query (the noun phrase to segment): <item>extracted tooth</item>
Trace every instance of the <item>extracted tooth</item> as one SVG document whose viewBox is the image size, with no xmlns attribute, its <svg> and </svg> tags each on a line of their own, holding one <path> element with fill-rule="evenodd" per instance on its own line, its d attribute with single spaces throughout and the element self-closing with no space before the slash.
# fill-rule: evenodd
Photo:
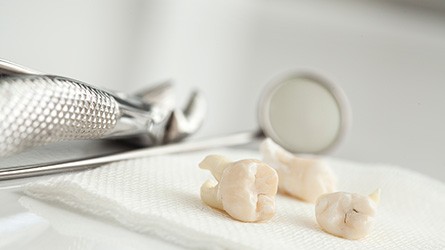
<svg viewBox="0 0 445 250">
<path fill-rule="evenodd" d="M 268 138 L 264 140 L 260 147 L 260 150 L 263 157 L 263 161 L 276 169 L 279 177 L 279 190 L 302 200 L 314 203 L 319 196 L 325 193 L 330 193 L 336 190 L 336 178 L 328 164 L 321 159 L 313 158 L 305 158 L 297 157 L 285 150 Z"/>
<path fill-rule="evenodd" d="M 211 207 L 226 211 L 232 218 L 246 222 L 254 222 L 267 220 L 273 217 L 275 210 L 275 196 L 277 192 L 278 178 L 276 171 L 263 162 L 251 159 L 232 162 L 223 156 L 215 155 L 208 156 L 199 164 L 200 168 L 210 170 L 216 181 L 212 180 L 206 181 L 201 188 L 201 197 L 202 201 Z"/>
<path fill-rule="evenodd" d="M 369 234 L 372 229 L 377 208 L 380 198 L 380 188 L 368 196 L 350 193 L 340 192 L 322 195 L 318 199 L 315 206 L 315 212 L 317 221 L 321 228 L 325 231 L 336 236 L 354 240 L 362 238 Z"/>
<path fill-rule="evenodd" d="M 188 103 L 186 107 L 183 111 L 179 110 L 174 110 L 172 114 L 168 123 L 167 131 L 165 135 L 165 142 L 171 142 L 178 141 L 191 134 L 195 133 L 199 129 L 203 122 L 205 117 L 206 109 L 206 102 L 204 98 L 200 92 L 195 91 L 191 96 Z"/>
</svg>

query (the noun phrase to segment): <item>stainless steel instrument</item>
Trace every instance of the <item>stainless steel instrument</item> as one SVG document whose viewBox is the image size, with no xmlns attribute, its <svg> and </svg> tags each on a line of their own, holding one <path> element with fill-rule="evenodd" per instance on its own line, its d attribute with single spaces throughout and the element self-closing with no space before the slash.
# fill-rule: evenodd
<svg viewBox="0 0 445 250">
<path fill-rule="evenodd" d="M 35 71 L 4 61 L 0 61 L 0 130 L 0 156 L 6 156 L 36 146 L 61 141 L 81 139 L 122 139 L 143 145 L 157 145 L 180 140 L 198 129 L 203 121 L 205 113 L 205 102 L 199 92 L 193 92 L 185 111 L 175 109 L 172 103 L 172 84 L 164 83 L 150 89 L 142 91 L 134 95 L 127 95 L 101 90 L 76 80 L 65 77 L 39 74 Z"/>
<path fill-rule="evenodd" d="M 318 154 L 325 153 L 336 147 L 343 139 L 350 125 L 351 115 L 349 104 L 345 95 L 339 87 L 313 74 L 289 72 L 273 80 L 263 93 L 258 106 L 258 120 L 260 131 L 241 133 L 204 140 L 184 142 L 139 149 L 110 155 L 60 162 L 11 167 L 0 169 L 0 180 L 11 179 L 79 170 L 96 167 L 109 162 L 156 155 L 191 151 L 225 146 L 242 145 L 267 136 L 291 152 Z M 142 143 L 149 144 L 176 141 L 193 132 L 198 128 L 204 115 L 205 105 L 201 96 L 197 93 L 192 96 L 186 111 L 171 111 L 165 97 L 168 87 L 161 85 L 157 88 L 131 97 L 111 93 L 96 89 L 70 79 L 50 76 L 24 76 L 23 74 L 36 73 L 18 66 L 0 61 L 1 73 L 9 76 L 0 80 L 0 93 L 7 93 L 16 82 L 20 82 L 22 97 L 26 100 L 26 89 L 36 87 L 31 81 L 40 81 L 49 86 L 61 85 L 73 89 L 75 93 L 80 93 L 74 109 L 74 117 L 69 122 L 77 125 L 65 127 L 72 133 L 66 138 L 71 139 L 83 136 L 90 138 L 135 138 Z M 14 127 L 3 140 L 15 141 L 29 136 L 31 142 L 46 143 L 48 139 L 39 135 L 44 130 L 37 125 L 25 133 L 19 132 L 27 129 L 27 116 L 22 115 L 27 109 L 20 108 L 20 113 L 14 113 L 15 106 L 10 106 L 7 112 L 1 111 L 0 116 L 6 112 L 22 118 L 9 121 Z M 45 117 L 57 117 L 65 115 L 63 107 L 52 116 L 53 108 L 61 99 L 57 99 L 50 107 L 37 111 Z M 95 105 L 84 103 L 89 97 L 98 100 Z M 57 133 L 54 140 L 63 139 L 63 130 Z M 63 96 L 63 89 L 56 89 L 57 97 Z M 20 147 L 25 148 L 30 144 L 17 143 Z M 47 95 L 43 87 L 39 92 L 43 96 Z M 99 117 L 106 124 L 98 125 Z M 16 78 L 9 75 L 20 74 Z M 83 117 L 86 109 L 88 116 Z M 76 109 L 81 107 L 80 114 Z M 61 125 L 58 118 L 57 126 Z M 7 86 L 2 91 L 2 85 Z M 67 124 L 65 120 L 62 129 Z M 76 115 L 83 115 L 79 119 Z M 25 126 L 18 125 L 25 122 Z M 8 151 L 15 151 L 13 147 Z M 41 139 L 34 141 L 35 137 Z M 16 102 L 21 102 L 20 97 Z M 20 131 L 11 137 L 16 131 Z"/>
<path fill-rule="evenodd" d="M 34 164 L 22 166 L 17 166 L 0 169 L 0 180 L 7 180 L 51 174 L 63 173 L 72 171 L 76 171 L 94 168 L 107 163 L 137 158 L 176 153 L 195 151 L 218 147 L 223 147 L 247 144 L 257 139 L 263 138 L 261 134 L 248 132 L 230 135 L 195 141 L 189 141 L 169 144 L 132 150 L 125 152 L 119 153 L 96 157 L 86 158 L 69 161 L 53 162 L 41 164 Z"/>
</svg>

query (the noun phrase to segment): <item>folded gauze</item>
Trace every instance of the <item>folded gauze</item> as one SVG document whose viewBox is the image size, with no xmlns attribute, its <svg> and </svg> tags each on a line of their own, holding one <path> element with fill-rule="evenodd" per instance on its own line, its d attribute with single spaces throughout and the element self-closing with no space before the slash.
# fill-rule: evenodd
<svg viewBox="0 0 445 250">
<path fill-rule="evenodd" d="M 222 154 L 234 160 L 249 158 L 262 159 L 256 151 L 222 150 L 142 158 L 114 163 L 87 171 L 54 177 L 50 179 L 29 184 L 25 190 L 26 194 L 40 199 L 58 202 L 77 210 L 111 220 L 131 230 L 159 237 L 186 247 L 212 249 L 348 249 L 413 249 L 441 249 L 445 248 L 445 185 L 438 181 L 414 172 L 391 166 L 357 163 L 333 159 L 327 159 L 338 179 L 338 190 L 366 195 L 378 188 L 382 190 L 380 202 L 373 231 L 365 238 L 354 241 L 336 237 L 326 233 L 317 225 L 313 204 L 303 202 L 279 193 L 276 198 L 276 214 L 270 221 L 259 223 L 245 223 L 234 220 L 223 212 L 209 207 L 200 200 L 200 187 L 210 176 L 210 172 L 199 169 L 198 164 L 207 154 L 214 153 Z"/>
</svg>

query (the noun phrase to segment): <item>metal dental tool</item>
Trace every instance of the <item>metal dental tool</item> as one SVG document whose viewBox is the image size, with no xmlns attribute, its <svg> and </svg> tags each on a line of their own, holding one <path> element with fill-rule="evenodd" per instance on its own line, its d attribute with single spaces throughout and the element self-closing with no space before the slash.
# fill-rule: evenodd
<svg viewBox="0 0 445 250">
<path fill-rule="evenodd" d="M 258 122 L 261 129 L 257 131 L 241 133 L 204 140 L 183 142 L 147 148 L 138 149 L 106 156 L 64 162 L 12 167 L 0 169 L 0 180 L 10 179 L 79 170 L 96 167 L 110 162 L 142 157 L 199 150 L 215 147 L 242 145 L 267 136 L 288 150 L 295 153 L 307 153 L 318 154 L 325 153 L 335 148 L 343 138 L 349 126 L 351 113 L 346 97 L 340 88 L 312 74 L 290 72 L 273 80 L 263 92 L 258 105 Z M 177 118 L 174 122 L 170 122 L 170 127 L 179 128 L 182 118 Z M 175 132 L 176 137 L 181 137 L 181 133 Z M 190 113 L 200 113 L 196 112 L 185 112 L 186 115 Z M 164 138 L 176 138 L 174 137 L 164 136 Z"/>
<path fill-rule="evenodd" d="M 62 141 L 81 139 L 122 139 L 146 146 L 160 144 L 177 141 L 196 131 L 200 126 L 204 118 L 206 105 L 202 96 L 197 92 L 193 93 L 185 111 L 175 110 L 173 103 L 172 87 L 171 83 L 165 83 L 150 89 L 142 91 L 133 96 L 108 92 L 88 85 L 79 81 L 59 76 L 45 75 L 5 61 L 0 61 L 0 119 L 0 156 L 6 156 L 39 145 Z"/>
</svg>

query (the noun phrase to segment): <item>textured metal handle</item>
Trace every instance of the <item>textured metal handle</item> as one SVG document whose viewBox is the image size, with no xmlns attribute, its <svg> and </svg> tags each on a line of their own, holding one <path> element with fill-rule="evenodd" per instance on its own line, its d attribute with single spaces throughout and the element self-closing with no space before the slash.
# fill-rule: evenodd
<svg viewBox="0 0 445 250">
<path fill-rule="evenodd" d="M 20 75 L 0 78 L 0 156 L 8 155 L 22 150 L 26 148 L 59 141 L 77 139 L 92 139 L 99 138 L 114 128 L 120 115 L 118 103 L 111 95 L 105 92 L 67 78 L 55 76 L 31 75 Z"/>
</svg>

